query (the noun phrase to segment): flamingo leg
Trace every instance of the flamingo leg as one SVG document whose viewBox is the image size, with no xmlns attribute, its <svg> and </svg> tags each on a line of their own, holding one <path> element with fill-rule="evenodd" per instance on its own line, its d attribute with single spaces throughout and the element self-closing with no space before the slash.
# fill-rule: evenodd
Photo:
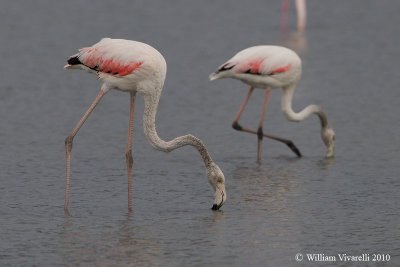
<svg viewBox="0 0 400 267">
<path fill-rule="evenodd" d="M 297 19 L 297 26 L 298 32 L 303 32 L 305 31 L 306 23 L 306 1 L 304 0 L 296 0 Z"/>
<path fill-rule="evenodd" d="M 237 113 L 233 123 L 232 126 L 234 129 L 238 130 L 236 126 L 239 125 L 238 121 L 239 121 L 242 114 L 244 110 L 248 103 L 249 99 L 252 94 L 254 90 L 254 88 L 252 87 L 250 87 L 244 100 L 240 106 L 239 111 Z"/>
<path fill-rule="evenodd" d="M 238 112 L 237 113 L 235 118 L 232 124 L 233 129 L 253 134 L 258 135 L 258 132 L 248 128 L 241 126 L 239 123 L 240 118 L 247 104 L 250 97 L 254 90 L 254 88 L 250 87 L 245 98 L 242 103 Z M 291 140 L 285 139 L 271 134 L 263 133 L 263 137 L 265 137 L 285 144 L 299 157 L 303 156 L 302 155 L 300 151 Z"/>
<path fill-rule="evenodd" d="M 265 117 L 266 109 L 269 101 L 270 93 L 270 89 L 268 88 L 266 88 L 265 93 L 264 104 L 263 102 L 262 110 L 260 114 L 259 124 L 257 132 L 258 139 L 257 158 L 259 162 L 261 161 L 262 157 L 262 141 L 264 136 L 263 133 L 263 124 Z"/>
<path fill-rule="evenodd" d="M 66 154 L 66 184 L 64 204 L 64 209 L 67 213 L 68 211 L 69 198 L 70 186 L 70 176 L 71 170 L 70 166 L 71 162 L 71 155 L 73 140 L 76 135 L 82 126 L 93 111 L 102 98 L 106 93 L 105 91 L 101 90 L 100 91 L 88 109 L 68 136 L 65 140 Z"/>
<path fill-rule="evenodd" d="M 282 0 L 281 3 L 281 30 L 282 32 L 286 32 L 288 27 L 288 14 L 289 4 L 289 0 Z"/>
<path fill-rule="evenodd" d="M 126 148 L 125 152 L 127 168 L 128 186 L 128 210 L 132 212 L 132 169 L 133 163 L 132 150 L 132 146 L 134 121 L 134 117 L 135 99 L 136 93 L 131 93 L 130 96 L 130 113 L 129 117 L 128 134 L 128 139 Z"/>
</svg>

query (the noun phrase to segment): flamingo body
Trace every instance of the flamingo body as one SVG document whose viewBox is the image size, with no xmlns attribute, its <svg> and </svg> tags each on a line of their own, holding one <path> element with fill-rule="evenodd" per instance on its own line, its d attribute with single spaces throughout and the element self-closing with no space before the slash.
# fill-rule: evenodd
<svg viewBox="0 0 400 267">
<path fill-rule="evenodd" d="M 327 157 L 333 157 L 334 153 L 335 138 L 335 134 L 332 128 L 328 125 L 327 118 L 321 107 L 315 105 L 311 105 L 297 113 L 292 110 L 292 98 L 297 84 L 300 80 L 302 71 L 301 60 L 295 52 L 287 48 L 278 46 L 255 46 L 243 50 L 239 52 L 219 67 L 218 70 L 210 75 L 210 80 L 215 80 L 223 78 L 232 78 L 237 79 L 247 84 L 251 87 L 247 97 L 238 114 L 234 123 L 238 123 L 237 122 L 246 105 L 253 88 L 258 88 L 265 89 L 267 94 L 270 88 L 283 88 L 283 95 L 281 103 L 282 109 L 288 120 L 295 121 L 302 121 L 310 115 L 315 114 L 319 117 L 321 124 L 321 137 L 327 149 L 326 154 Z M 264 118 L 265 109 L 264 105 L 262 116 Z M 260 126 L 262 126 L 262 119 L 260 119 Z M 266 99 L 270 96 L 266 95 Z"/>
<path fill-rule="evenodd" d="M 161 82 L 161 84 L 154 84 L 152 88 L 158 88 L 163 85 L 167 69 L 165 60 L 161 54 L 155 49 L 147 44 L 135 41 L 120 39 L 103 38 L 101 41 L 90 47 L 81 48 L 78 53 L 70 57 L 65 68 L 69 69 L 80 68 L 97 74 L 99 79 L 104 83 L 107 89 L 115 89 L 125 91 L 152 90 L 148 83 L 154 83 Z"/>
<path fill-rule="evenodd" d="M 129 40 L 105 38 L 92 46 L 80 49 L 78 53 L 70 57 L 65 68 L 70 69 L 83 69 L 96 74 L 103 83 L 98 95 L 89 108 L 65 140 L 67 168 L 64 210 L 68 211 L 70 184 L 70 166 L 72 145 L 73 139 L 81 127 L 105 94 L 112 89 L 123 91 L 130 93 L 130 111 L 128 131 L 128 140 L 125 153 L 128 173 L 128 209 L 132 210 L 132 197 L 131 182 L 133 161 L 132 154 L 132 135 L 136 92 L 144 96 L 145 107 L 143 119 L 144 132 L 150 144 L 159 151 L 169 152 L 187 145 L 195 147 L 203 159 L 207 172 L 208 180 L 214 190 L 214 203 L 211 209 L 216 210 L 220 208 L 226 200 L 225 180 L 224 175 L 217 164 L 215 164 L 207 149 L 201 140 L 192 135 L 179 136 L 169 141 L 165 141 L 160 138 L 156 130 L 155 121 L 158 105 L 165 79 L 167 67 L 164 57 L 154 48 L 144 43 Z"/>
<path fill-rule="evenodd" d="M 234 78 L 242 81 L 256 88 L 260 88 L 273 87 L 271 88 L 283 87 L 291 83 L 298 81 L 301 75 L 301 60 L 295 52 L 287 48 L 276 46 L 255 46 L 243 50 L 239 52 L 234 56 L 219 67 L 218 71 L 210 75 L 210 80 L 214 80 L 222 78 Z"/>
</svg>

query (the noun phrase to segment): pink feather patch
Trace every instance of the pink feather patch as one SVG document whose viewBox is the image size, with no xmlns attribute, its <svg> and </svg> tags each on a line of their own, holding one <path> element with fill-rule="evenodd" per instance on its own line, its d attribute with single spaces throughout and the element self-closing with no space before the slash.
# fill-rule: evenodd
<svg viewBox="0 0 400 267">
<path fill-rule="evenodd" d="M 125 76 L 130 74 L 137 70 L 144 63 L 142 62 L 133 62 L 126 64 L 121 64 L 118 62 L 114 61 L 111 59 L 103 61 L 100 65 L 99 63 L 99 70 L 102 72 L 114 74 L 114 75 Z"/>
<path fill-rule="evenodd" d="M 128 75 L 140 68 L 143 62 L 136 62 L 122 63 L 118 61 L 111 58 L 104 58 L 101 50 L 95 47 L 88 47 L 80 49 L 83 59 L 81 59 L 84 65 L 88 66 L 88 67 L 93 69 L 104 73 L 108 73 L 113 75 L 124 76 Z"/>
<path fill-rule="evenodd" d="M 263 61 L 262 59 L 256 59 L 258 60 L 254 60 L 250 62 L 249 61 L 249 66 L 250 72 L 256 74 L 260 72 L 260 67 Z"/>
<path fill-rule="evenodd" d="M 272 74 L 282 73 L 288 71 L 290 69 L 291 65 L 289 63 L 289 65 L 282 67 L 276 69 L 271 72 L 271 74 Z"/>
</svg>

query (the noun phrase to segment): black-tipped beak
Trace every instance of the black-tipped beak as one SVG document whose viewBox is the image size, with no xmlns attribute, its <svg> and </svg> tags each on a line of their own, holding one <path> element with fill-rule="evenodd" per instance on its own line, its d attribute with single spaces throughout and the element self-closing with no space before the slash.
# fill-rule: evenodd
<svg viewBox="0 0 400 267">
<path fill-rule="evenodd" d="M 214 210 L 220 210 L 218 209 L 222 206 L 220 205 L 214 204 L 211 209 Z"/>
<path fill-rule="evenodd" d="M 222 206 L 224 202 L 222 201 L 219 205 L 217 204 L 213 204 L 212 208 L 210 209 L 215 210 L 219 210 Z"/>
<path fill-rule="evenodd" d="M 214 210 L 219 210 L 224 203 L 226 199 L 226 195 L 225 188 L 224 184 L 220 184 L 215 187 L 215 198 L 214 203 L 211 209 Z M 217 204 L 218 203 L 220 204 Z"/>
</svg>

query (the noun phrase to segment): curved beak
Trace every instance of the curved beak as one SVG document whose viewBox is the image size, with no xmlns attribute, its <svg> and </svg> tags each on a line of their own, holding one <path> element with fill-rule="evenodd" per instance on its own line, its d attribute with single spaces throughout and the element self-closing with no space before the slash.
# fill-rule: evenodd
<svg viewBox="0 0 400 267">
<path fill-rule="evenodd" d="M 215 188 L 214 203 L 211 209 L 214 210 L 219 210 L 226 200 L 226 194 L 225 185 L 221 183 L 218 183 Z"/>
<path fill-rule="evenodd" d="M 334 156 L 334 149 L 335 145 L 334 141 L 332 141 L 328 144 L 326 152 L 326 158 L 333 158 Z"/>
<path fill-rule="evenodd" d="M 322 134 L 322 138 L 326 146 L 326 158 L 330 158 L 334 157 L 335 143 L 335 133 L 332 128 L 328 127 L 324 128 L 323 127 L 321 134 Z"/>
</svg>

